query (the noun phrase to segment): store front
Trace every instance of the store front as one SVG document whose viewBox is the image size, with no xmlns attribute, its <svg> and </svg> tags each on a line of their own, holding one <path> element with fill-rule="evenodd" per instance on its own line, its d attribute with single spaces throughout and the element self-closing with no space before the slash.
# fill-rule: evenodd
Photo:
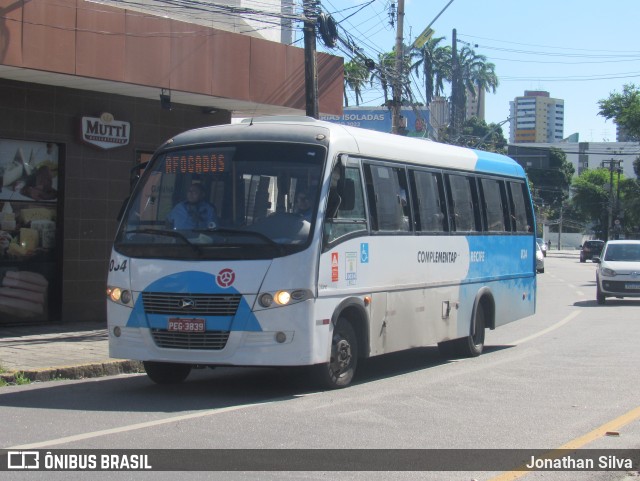
<svg viewBox="0 0 640 481">
<path fill-rule="evenodd" d="M 203 113 L 199 107 L 173 105 L 171 111 L 161 109 L 158 102 L 100 93 L 0 79 L 0 116 L 15 120 L 0 129 L 0 326 L 65 321 L 101 320 L 105 318 L 105 282 L 110 250 L 121 206 L 129 194 L 131 170 L 138 162 L 146 160 L 161 143 L 183 130 L 204 126 L 230 122 L 230 111 L 220 111 L 214 115 Z"/>
<path fill-rule="evenodd" d="M 53 142 L 40 142 L 0 139 L 0 319 L 20 321 L 47 321 L 59 311 L 58 298 L 59 258 L 57 221 L 60 217 L 59 205 L 59 160 L 63 147 Z"/>
<path fill-rule="evenodd" d="M 0 326 L 40 323 L 106 320 L 105 283 L 118 214 L 129 193 L 131 172 L 138 162 L 148 158 L 161 143 L 188 129 L 231 122 L 232 115 L 305 114 L 304 51 L 299 48 L 143 13 L 80 0 L 40 0 L 36 2 L 0 1 L 0 127 Z M 338 57 L 318 53 L 318 83 L 320 112 L 337 115 L 342 111 L 343 60 Z"/>
</svg>

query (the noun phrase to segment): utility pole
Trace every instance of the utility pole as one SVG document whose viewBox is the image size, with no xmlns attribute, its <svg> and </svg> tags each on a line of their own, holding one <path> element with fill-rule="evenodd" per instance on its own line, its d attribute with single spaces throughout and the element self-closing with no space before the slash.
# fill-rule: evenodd
<svg viewBox="0 0 640 481">
<path fill-rule="evenodd" d="M 563 226 L 563 204 L 561 200 L 560 210 L 560 214 L 558 228 L 558 250 L 561 250 L 562 243 L 561 239 Z"/>
<path fill-rule="evenodd" d="M 317 119 L 319 118 L 318 87 L 317 67 L 316 58 L 316 39 L 315 26 L 317 15 L 317 0 L 304 0 L 303 4 L 305 20 L 303 30 L 304 34 L 305 82 L 306 115 Z"/>
<path fill-rule="evenodd" d="M 392 89 L 393 93 L 392 108 L 392 134 L 400 134 L 401 126 L 402 81 L 403 53 L 403 33 L 404 11 L 404 0 L 398 0 L 397 18 L 396 53 L 394 79 Z"/>
<path fill-rule="evenodd" d="M 613 183 L 613 177 L 614 169 L 618 171 L 618 198 L 619 196 L 619 181 L 620 167 L 622 160 L 609 159 L 602 162 L 602 166 L 604 167 L 608 165 L 610 172 L 610 186 L 609 193 L 610 193 L 608 210 L 607 233 L 607 240 L 613 239 L 613 224 L 614 220 L 613 211 L 614 206 Z M 618 215 L 618 209 L 616 209 L 616 215 Z"/>
<path fill-rule="evenodd" d="M 452 138 L 455 139 L 458 134 L 458 98 L 459 94 L 458 89 L 458 73 L 459 69 L 458 65 L 457 44 L 457 33 L 456 29 L 452 29 L 452 73 L 451 96 L 451 107 L 450 124 L 452 128 Z"/>
</svg>

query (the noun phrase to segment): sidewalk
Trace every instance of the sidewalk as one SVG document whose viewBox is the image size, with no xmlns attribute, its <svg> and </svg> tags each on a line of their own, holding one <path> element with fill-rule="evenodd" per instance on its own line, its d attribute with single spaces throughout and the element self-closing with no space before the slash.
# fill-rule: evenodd
<svg viewBox="0 0 640 481">
<path fill-rule="evenodd" d="M 141 363 L 136 361 L 110 359 L 108 353 L 108 336 L 105 322 L 82 322 L 63 324 L 7 327 L 0 327 L 0 378 L 9 383 L 15 382 L 16 374 L 32 381 L 47 381 L 55 379 L 76 379 L 135 372 L 144 372 Z"/>
</svg>

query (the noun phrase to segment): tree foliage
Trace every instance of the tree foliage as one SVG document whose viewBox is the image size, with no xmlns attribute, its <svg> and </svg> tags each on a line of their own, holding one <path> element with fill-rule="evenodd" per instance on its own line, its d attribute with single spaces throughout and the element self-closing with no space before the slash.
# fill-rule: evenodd
<svg viewBox="0 0 640 481">
<path fill-rule="evenodd" d="M 608 209 L 610 197 L 609 186 L 610 173 L 608 169 L 601 168 L 587 170 L 573 180 L 572 187 L 573 194 L 572 201 L 574 208 L 582 217 L 586 221 L 593 224 L 597 230 L 606 230 L 608 214 Z"/>
<path fill-rule="evenodd" d="M 622 212 L 621 219 L 623 223 L 623 229 L 627 232 L 638 232 L 640 229 L 640 182 L 636 179 L 625 179 L 620 181 L 620 195 Z"/>
<path fill-rule="evenodd" d="M 565 152 L 557 148 L 549 148 L 548 166 L 541 168 L 527 168 L 527 174 L 534 187 L 534 195 L 541 200 L 543 204 L 551 208 L 550 214 L 552 218 L 558 216 L 560 207 L 568 197 L 570 187 L 575 169 L 572 163 L 568 161 Z"/>
<path fill-rule="evenodd" d="M 409 73 L 414 72 L 424 83 L 424 90 L 427 106 L 434 97 L 443 94 L 447 83 L 450 87 L 454 79 L 452 49 L 450 45 L 440 45 L 445 37 L 431 38 L 422 48 L 405 48 L 402 60 L 402 78 L 397 79 L 395 47 L 391 52 L 379 53 L 375 69 L 369 71 L 364 68 L 363 62 L 355 59 L 345 64 L 345 106 L 348 106 L 347 89 L 353 91 L 357 106 L 362 97 L 362 87 L 368 81 L 372 87 L 376 83 L 382 90 L 385 106 L 391 106 L 390 95 L 394 82 L 399 81 L 408 103 L 414 104 L 410 88 Z M 495 72 L 495 65 L 469 47 L 463 47 L 459 53 L 457 62 L 460 75 L 457 80 L 459 83 L 458 110 L 463 113 L 467 92 L 471 95 L 477 97 L 481 91 L 494 92 L 500 83 Z M 486 145 L 489 151 L 499 149 L 500 139 L 494 136 Z M 469 135 L 468 131 L 462 135 Z"/>
<path fill-rule="evenodd" d="M 359 58 L 357 58 L 344 64 L 344 82 L 345 86 L 344 93 L 344 103 L 347 108 L 349 106 L 347 94 L 347 87 L 351 89 L 354 93 L 357 107 L 362 99 L 362 88 L 368 80 L 370 76 L 369 69 L 365 66 L 364 61 Z"/>
<path fill-rule="evenodd" d="M 473 148 L 504 154 L 506 153 L 507 140 L 504 137 L 501 125 L 493 123 L 488 124 L 484 121 L 474 116 L 464 122 L 461 133 L 453 138 L 451 126 L 442 129 L 439 134 L 438 140 L 443 143 Z"/>
<path fill-rule="evenodd" d="M 606 239 L 609 225 L 616 219 L 622 220 L 622 226 L 625 231 L 637 231 L 640 220 L 640 185 L 636 179 L 626 179 L 623 174 L 619 176 L 614 172 L 613 176 L 608 168 L 588 169 L 573 180 L 572 189 L 573 193 L 572 202 L 574 209 L 582 215 L 585 220 L 593 225 L 594 229 Z"/>
<path fill-rule="evenodd" d="M 444 85 L 445 81 L 450 81 L 452 75 L 451 70 L 451 47 L 438 45 L 444 40 L 444 37 L 430 38 L 421 49 L 414 49 L 410 57 L 416 61 L 410 66 L 419 78 L 422 72 L 425 89 L 425 96 L 427 104 L 431 102 L 434 96 L 439 96 L 444 90 Z"/>
<path fill-rule="evenodd" d="M 601 99 L 598 103 L 600 109 L 598 114 L 609 120 L 614 120 L 617 125 L 625 129 L 628 135 L 636 139 L 640 139 L 640 89 L 633 84 L 624 85 L 622 93 L 615 92 L 611 93 L 607 99 Z"/>
<path fill-rule="evenodd" d="M 495 93 L 496 89 L 499 84 L 499 80 L 495 72 L 495 65 L 487 60 L 486 56 L 477 53 L 472 49 L 468 47 L 462 48 L 458 57 L 462 88 L 459 97 L 459 111 L 465 113 L 465 107 L 468 93 L 474 98 L 479 96 L 481 91 L 491 92 Z"/>
</svg>

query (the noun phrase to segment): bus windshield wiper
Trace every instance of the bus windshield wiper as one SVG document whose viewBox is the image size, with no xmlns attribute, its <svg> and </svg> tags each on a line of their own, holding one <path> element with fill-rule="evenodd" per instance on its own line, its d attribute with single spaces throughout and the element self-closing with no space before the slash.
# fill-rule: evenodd
<svg viewBox="0 0 640 481">
<path fill-rule="evenodd" d="M 163 236 L 179 239 L 181 240 L 190 247 L 191 247 L 196 254 L 201 255 L 202 251 L 200 247 L 192 242 L 183 234 L 177 231 L 171 230 L 165 230 L 157 229 L 145 228 L 143 229 L 137 229 L 126 231 L 125 230 L 125 234 L 145 234 Z"/>
</svg>

